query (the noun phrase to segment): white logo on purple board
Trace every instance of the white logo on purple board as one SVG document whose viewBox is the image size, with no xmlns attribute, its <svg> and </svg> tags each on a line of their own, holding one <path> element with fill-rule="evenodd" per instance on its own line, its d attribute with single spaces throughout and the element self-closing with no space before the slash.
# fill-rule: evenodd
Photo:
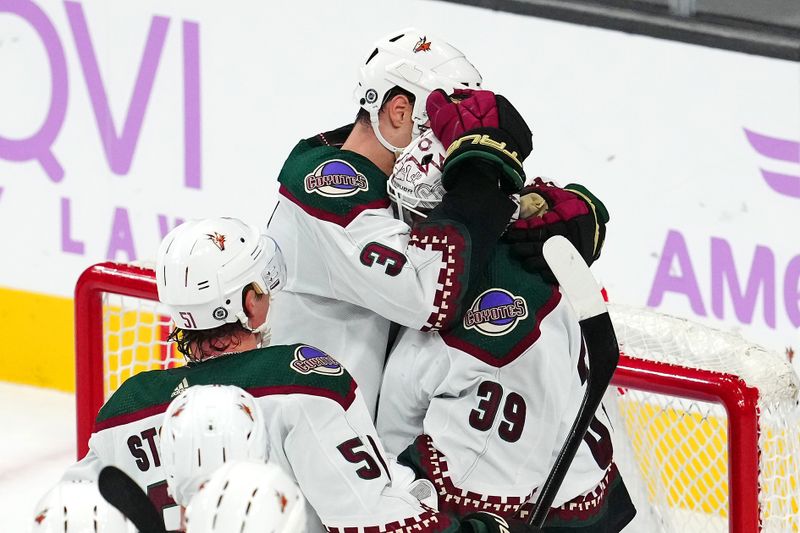
<svg viewBox="0 0 800 533">
<path fill-rule="evenodd" d="M 503 289 L 494 288 L 485 291 L 475 299 L 471 307 L 465 314 L 463 320 L 465 329 L 474 329 L 483 334 L 493 336 L 499 336 L 511 332 L 519 322 L 527 318 L 528 314 L 526 301 L 522 297 L 518 297 Z"/>
<path fill-rule="evenodd" d="M 350 164 L 341 160 L 329 160 L 318 166 L 313 173 L 306 176 L 304 181 L 305 191 L 309 193 L 316 193 L 329 197 L 339 197 L 350 196 L 362 191 L 368 191 L 368 183 L 366 177 L 360 173 Z"/>
<path fill-rule="evenodd" d="M 302 374 L 307 374 L 314 373 L 331 376 L 338 376 L 343 374 L 343 368 L 334 358 L 319 349 L 306 345 L 302 345 L 297 348 L 294 355 L 295 359 L 290 364 L 291 368 Z"/>
</svg>

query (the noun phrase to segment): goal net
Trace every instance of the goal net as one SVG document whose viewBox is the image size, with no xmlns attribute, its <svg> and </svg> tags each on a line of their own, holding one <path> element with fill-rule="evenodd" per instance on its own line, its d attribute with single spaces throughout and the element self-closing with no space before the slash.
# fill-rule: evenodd
<svg viewBox="0 0 800 533">
<path fill-rule="evenodd" d="M 610 305 L 621 352 L 620 364 L 605 399 L 614 425 L 615 457 L 640 515 L 628 530 L 636 532 L 800 532 L 800 411 L 798 405 L 800 382 L 783 356 L 748 343 L 742 337 L 644 309 Z M 103 263 L 87 269 L 77 283 L 75 295 L 78 457 L 85 455 L 95 416 L 103 403 L 124 380 L 138 372 L 181 365 L 184 360 L 166 340 L 172 324 L 158 303 L 154 271 L 126 264 Z"/>
</svg>

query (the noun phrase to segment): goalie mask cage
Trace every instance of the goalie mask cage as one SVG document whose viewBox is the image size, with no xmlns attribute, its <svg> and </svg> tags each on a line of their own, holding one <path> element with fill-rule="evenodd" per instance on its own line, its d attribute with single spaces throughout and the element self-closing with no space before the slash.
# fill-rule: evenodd
<svg viewBox="0 0 800 533">
<path fill-rule="evenodd" d="M 631 531 L 695 532 L 704 533 L 729 531 L 738 533 L 800 531 L 800 417 L 798 413 L 798 378 L 783 357 L 746 342 L 741 337 L 644 309 L 609 305 L 622 355 L 606 399 L 614 428 L 615 456 L 644 525 L 630 527 Z M 77 435 L 78 457 L 86 455 L 94 419 L 102 404 L 124 380 L 137 372 L 183 365 L 183 359 L 166 340 L 172 324 L 158 303 L 154 271 L 127 264 L 104 263 L 88 268 L 78 280 L 75 292 Z"/>
</svg>

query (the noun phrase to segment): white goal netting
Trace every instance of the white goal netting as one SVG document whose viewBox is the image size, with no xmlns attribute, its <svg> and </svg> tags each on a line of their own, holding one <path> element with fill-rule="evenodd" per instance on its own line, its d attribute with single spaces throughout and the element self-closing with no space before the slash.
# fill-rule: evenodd
<svg viewBox="0 0 800 533">
<path fill-rule="evenodd" d="M 615 432 L 615 456 L 641 516 L 627 531 L 648 533 L 654 531 L 689 533 L 734 532 L 800 532 L 800 488 L 800 417 L 798 407 L 799 381 L 784 357 L 746 342 L 743 338 L 649 310 L 612 305 L 610 309 L 623 357 L 607 397 Z M 156 302 L 154 284 L 151 299 L 128 297 L 122 284 L 118 290 L 104 286 L 102 302 L 102 324 L 97 324 L 97 335 L 102 335 L 102 368 L 91 369 L 103 396 L 80 402 L 84 415 L 79 414 L 79 435 L 88 435 L 96 409 L 128 377 L 142 371 L 184 364 L 182 358 L 166 340 L 171 328 L 170 320 Z M 152 271 L 143 270 L 135 275 L 153 277 Z M 113 274 L 113 266 L 103 267 Z"/>
</svg>

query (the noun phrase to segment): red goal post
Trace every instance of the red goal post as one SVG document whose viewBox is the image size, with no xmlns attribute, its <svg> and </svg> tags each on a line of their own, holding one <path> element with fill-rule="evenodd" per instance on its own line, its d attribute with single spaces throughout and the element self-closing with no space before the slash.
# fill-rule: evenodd
<svg viewBox="0 0 800 533">
<path fill-rule="evenodd" d="M 615 423 L 615 455 L 641 515 L 649 515 L 648 531 L 727 531 L 739 533 L 800 530 L 798 499 L 800 475 L 800 441 L 797 376 L 780 356 L 745 342 L 742 338 L 647 310 L 610 306 L 622 354 L 607 400 Z M 155 276 L 152 269 L 109 262 L 91 266 L 79 277 L 75 291 L 77 435 L 78 457 L 85 455 L 96 414 L 104 402 L 123 380 L 139 371 L 174 366 L 182 362 L 165 340 L 170 329 L 169 318 L 158 308 Z"/>
</svg>

